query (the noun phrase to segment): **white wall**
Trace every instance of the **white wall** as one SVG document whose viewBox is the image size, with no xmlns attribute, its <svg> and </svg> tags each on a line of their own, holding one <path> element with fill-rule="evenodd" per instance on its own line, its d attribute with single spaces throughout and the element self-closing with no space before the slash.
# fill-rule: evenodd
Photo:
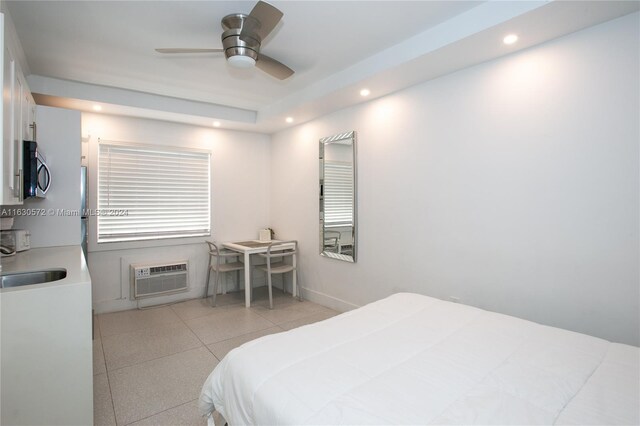
<svg viewBox="0 0 640 426">
<path fill-rule="evenodd" d="M 301 241 L 300 277 L 305 297 L 341 309 L 363 304 L 400 291 L 418 292 L 444 299 L 454 297 L 472 305 L 621 342 L 640 344 L 639 331 L 639 59 L 638 12 L 503 58 L 476 66 L 356 107 L 347 109 L 273 135 L 271 163 L 271 223 L 282 237 Z M 358 131 L 358 263 L 346 263 L 318 256 L 318 138 L 352 130 Z"/>
<path fill-rule="evenodd" d="M 45 216 L 16 216 L 13 229 L 28 229 L 31 233 L 31 248 L 73 245 L 79 245 L 81 241 L 80 220 L 79 212 L 80 206 L 80 166 L 81 162 L 80 129 L 80 112 L 64 109 L 40 106 L 36 109 L 38 149 L 44 156 L 52 174 L 51 186 L 44 199 L 27 198 L 21 208 L 47 212 Z"/>
<path fill-rule="evenodd" d="M 82 134 L 89 146 L 82 151 L 89 153 L 90 205 L 95 209 L 95 155 L 99 138 L 110 140 L 189 147 L 210 150 L 212 154 L 212 238 L 218 241 L 238 240 L 256 238 L 258 230 L 269 226 L 270 136 L 259 134 L 199 127 L 151 120 L 84 113 L 82 117 Z M 104 245 L 97 245 L 95 241 L 95 218 L 90 218 L 89 265 L 92 276 L 94 306 L 97 312 L 126 309 L 136 306 L 129 298 L 130 283 L 127 274 L 129 263 L 189 259 L 191 291 L 166 298 L 159 298 L 147 303 L 157 303 L 199 296 L 203 293 L 208 257 L 204 238 L 156 241 L 136 245 L 140 248 L 126 249 L 126 245 L 118 244 Z"/>
</svg>

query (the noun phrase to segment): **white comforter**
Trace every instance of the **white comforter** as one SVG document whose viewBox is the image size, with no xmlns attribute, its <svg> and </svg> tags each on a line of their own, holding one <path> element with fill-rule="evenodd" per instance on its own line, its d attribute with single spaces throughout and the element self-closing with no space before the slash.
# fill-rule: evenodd
<svg viewBox="0 0 640 426">
<path fill-rule="evenodd" d="M 414 294 L 401 293 L 322 322 L 252 341 L 230 352 L 213 371 L 204 385 L 200 399 L 201 410 L 208 415 L 215 409 L 232 425 L 333 424 L 640 424 L 639 348 L 620 344 L 471 307 Z"/>
</svg>

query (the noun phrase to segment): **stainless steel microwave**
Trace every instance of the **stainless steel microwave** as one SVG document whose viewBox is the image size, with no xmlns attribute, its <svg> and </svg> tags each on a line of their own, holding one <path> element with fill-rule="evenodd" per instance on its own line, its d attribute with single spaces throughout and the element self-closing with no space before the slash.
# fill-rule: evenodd
<svg viewBox="0 0 640 426">
<path fill-rule="evenodd" d="M 24 198 L 44 198 L 51 185 L 52 177 L 43 154 L 38 148 L 37 142 L 33 141 L 23 141 L 23 160 Z"/>
</svg>

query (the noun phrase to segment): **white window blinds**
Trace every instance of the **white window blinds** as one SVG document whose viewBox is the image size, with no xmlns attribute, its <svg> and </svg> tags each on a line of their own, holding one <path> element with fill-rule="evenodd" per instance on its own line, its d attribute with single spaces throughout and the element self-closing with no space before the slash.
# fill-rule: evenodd
<svg viewBox="0 0 640 426">
<path fill-rule="evenodd" d="M 210 236 L 210 154 L 206 152 L 174 148 L 156 147 L 100 141 L 99 146 L 98 173 L 98 210 L 97 225 L 98 243 L 200 236 Z"/>
<path fill-rule="evenodd" d="M 325 161 L 324 166 L 324 224 L 331 226 L 349 226 L 353 224 L 353 167 L 351 162 Z"/>
</svg>

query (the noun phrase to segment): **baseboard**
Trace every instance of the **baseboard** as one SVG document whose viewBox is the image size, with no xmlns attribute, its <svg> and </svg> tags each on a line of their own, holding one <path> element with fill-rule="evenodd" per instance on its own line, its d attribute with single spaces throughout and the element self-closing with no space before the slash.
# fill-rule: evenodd
<svg viewBox="0 0 640 426">
<path fill-rule="evenodd" d="M 321 292 L 303 287 L 302 292 L 303 299 L 310 301 L 340 312 L 345 312 L 361 307 L 352 303 L 326 294 Z M 144 299 L 140 300 L 139 307 L 150 307 L 156 305 L 160 305 L 188 300 L 195 298 L 200 297 L 204 291 L 204 285 L 189 291 L 175 294 Z M 128 299 L 115 299 L 117 300 L 98 301 L 93 303 L 93 308 L 96 314 L 106 313 L 134 309 L 138 307 L 137 301 Z M 229 286 L 228 291 L 237 291 L 238 289 Z M 254 283 L 254 288 L 261 287 Z"/>
<path fill-rule="evenodd" d="M 127 299 L 121 299 L 97 301 L 92 304 L 96 314 L 108 313 L 132 309 L 149 307 L 184 301 L 202 297 L 204 293 L 204 286 L 198 286 L 185 291 L 168 295 L 145 298 L 139 300 L 139 305 L 136 300 Z M 210 287 L 209 294 L 210 296 L 213 290 Z M 232 287 L 226 290 L 233 291 Z"/>
<path fill-rule="evenodd" d="M 303 287 L 302 290 L 302 295 L 303 299 L 310 301 L 340 312 L 344 312 L 352 310 L 360 307 L 360 306 L 332 296 L 310 289 Z"/>
<path fill-rule="evenodd" d="M 203 287 L 201 290 L 196 292 L 192 291 L 184 292 L 163 296 L 140 299 L 139 306 L 137 300 L 121 299 L 95 302 L 92 304 L 96 314 L 108 313 L 139 308 L 150 307 L 189 300 L 202 296 L 204 289 Z"/>
<path fill-rule="evenodd" d="M 100 314 L 128 310 L 136 308 L 135 302 L 133 302 L 127 299 L 118 299 L 116 300 L 102 301 L 93 303 L 93 309 L 95 314 Z"/>
</svg>

